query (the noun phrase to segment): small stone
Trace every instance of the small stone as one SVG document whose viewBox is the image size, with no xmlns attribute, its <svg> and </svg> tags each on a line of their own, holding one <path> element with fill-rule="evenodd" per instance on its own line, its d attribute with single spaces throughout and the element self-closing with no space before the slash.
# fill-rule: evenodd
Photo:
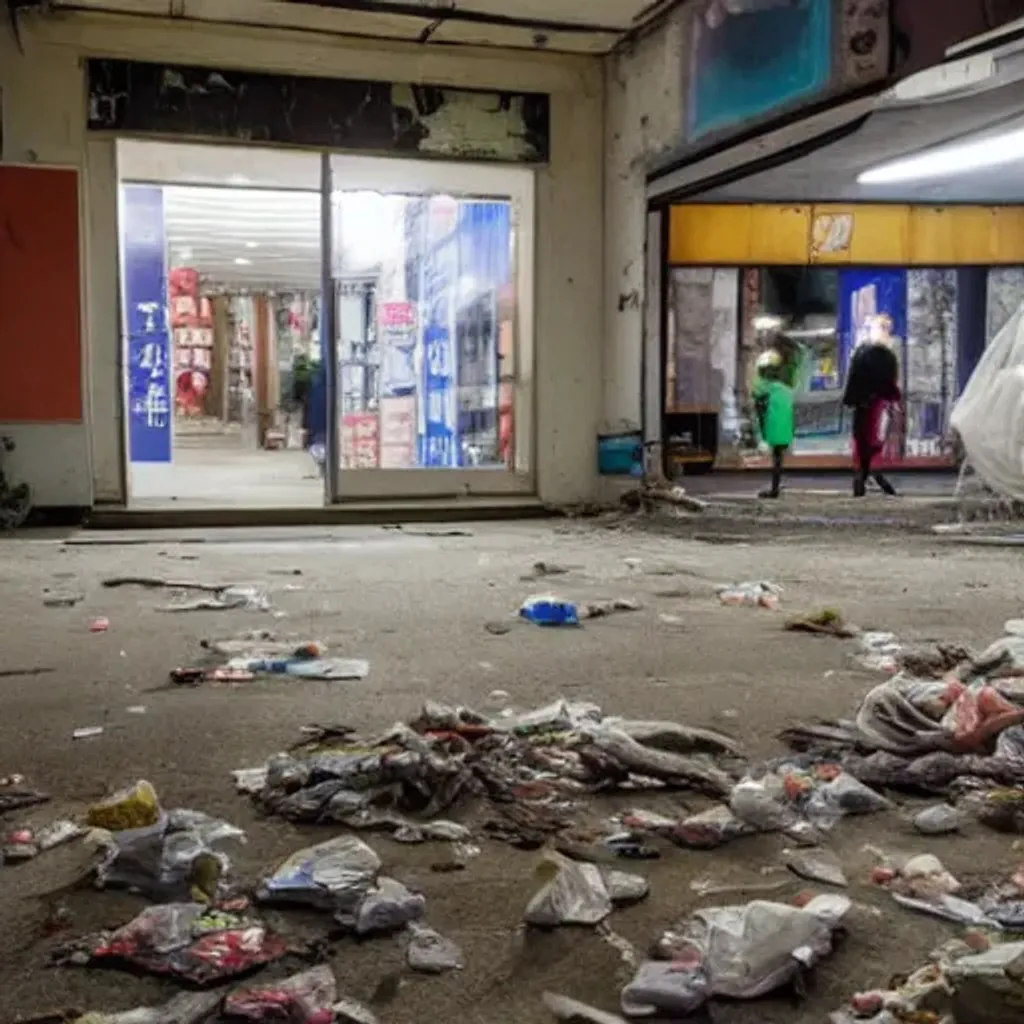
<svg viewBox="0 0 1024 1024">
<path fill-rule="evenodd" d="M 955 807 L 947 804 L 940 804 L 924 809 L 913 817 L 913 825 L 918 832 L 924 835 L 941 835 L 948 834 L 958 831 L 962 825 L 963 821 L 961 814 Z"/>
</svg>

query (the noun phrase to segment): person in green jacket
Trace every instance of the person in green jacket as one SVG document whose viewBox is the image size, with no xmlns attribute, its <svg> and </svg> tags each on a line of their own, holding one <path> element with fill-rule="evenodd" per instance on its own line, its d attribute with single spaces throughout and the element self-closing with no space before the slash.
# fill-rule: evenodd
<svg viewBox="0 0 1024 1024">
<path fill-rule="evenodd" d="M 771 486 L 758 494 L 759 498 L 776 499 L 780 496 L 782 475 L 785 456 L 794 439 L 795 426 L 794 415 L 794 389 L 797 373 L 796 355 L 780 344 L 773 344 L 760 355 L 756 364 L 752 393 L 755 427 L 759 439 L 770 449 L 772 461 Z"/>
</svg>

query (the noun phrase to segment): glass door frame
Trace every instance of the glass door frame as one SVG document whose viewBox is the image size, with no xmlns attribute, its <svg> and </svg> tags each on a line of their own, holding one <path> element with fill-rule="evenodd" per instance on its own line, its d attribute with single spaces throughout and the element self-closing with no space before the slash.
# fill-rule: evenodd
<svg viewBox="0 0 1024 1024">
<path fill-rule="evenodd" d="M 325 366 L 327 409 L 325 497 L 328 504 L 374 499 L 391 499 L 522 496 L 536 494 L 534 363 L 535 257 L 535 172 L 529 167 L 435 160 L 415 162 L 393 158 L 354 158 L 342 152 L 323 152 L 321 162 L 321 342 Z M 511 267 L 514 302 L 512 349 L 513 373 L 513 467 L 365 469 L 341 469 L 341 406 L 337 333 L 338 319 L 334 270 L 335 224 L 333 194 L 335 190 L 334 159 L 351 159 L 355 174 L 346 169 L 343 191 L 367 191 L 425 197 L 433 196 L 509 202 L 512 237 Z"/>
</svg>

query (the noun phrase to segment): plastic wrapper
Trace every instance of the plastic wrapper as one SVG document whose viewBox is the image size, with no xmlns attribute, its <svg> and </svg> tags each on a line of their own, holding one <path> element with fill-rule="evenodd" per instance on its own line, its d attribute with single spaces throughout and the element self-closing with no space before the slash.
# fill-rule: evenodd
<svg viewBox="0 0 1024 1024">
<path fill-rule="evenodd" d="M 888 800 L 856 779 L 848 773 L 842 772 L 832 779 L 817 785 L 805 804 L 803 811 L 808 821 L 818 829 L 828 830 L 844 817 L 849 816 L 877 813 L 887 809 L 891 806 Z"/>
<path fill-rule="evenodd" d="M 762 832 L 785 831 L 798 824 L 799 818 L 787 801 L 787 794 L 781 776 L 769 773 L 760 779 L 744 778 L 733 788 L 729 801 L 729 809 L 738 821 L 755 830 Z"/>
<path fill-rule="evenodd" d="M 453 970 L 461 970 L 464 966 L 464 959 L 460 948 L 452 941 L 444 937 L 430 927 L 414 923 L 409 926 L 410 938 L 406 952 L 407 963 L 411 969 L 427 974 L 438 974 Z"/>
<path fill-rule="evenodd" d="M 602 870 L 601 874 L 609 897 L 613 905 L 617 906 L 638 902 L 646 898 L 650 891 L 650 883 L 644 876 L 627 872 L 612 870 Z"/>
<path fill-rule="evenodd" d="M 201 904 L 168 904 L 149 907 L 122 928 L 85 940 L 81 957 L 71 953 L 69 962 L 91 964 L 118 962 L 159 975 L 166 975 L 200 986 L 221 982 L 283 957 L 288 951 L 287 943 L 254 917 L 212 910 Z"/>
<path fill-rule="evenodd" d="M 258 899 L 265 903 L 299 904 L 336 912 L 354 912 L 374 884 L 381 865 L 380 857 L 366 844 L 354 836 L 342 836 L 299 851 L 286 860 L 258 889 Z"/>
<path fill-rule="evenodd" d="M 564 925 L 596 925 L 611 913 L 612 901 L 600 870 L 595 865 L 573 861 L 555 855 L 546 863 L 555 871 L 554 875 L 532 899 L 525 912 L 524 919 L 527 924 L 544 928 L 551 928 Z"/>
<path fill-rule="evenodd" d="M 209 863 L 208 882 L 215 891 L 205 893 L 206 898 L 214 900 L 219 880 L 226 876 L 230 868 L 230 862 L 226 855 L 216 849 L 217 845 L 229 841 L 244 841 L 245 835 L 241 829 L 198 811 L 180 809 L 163 816 L 161 822 L 153 826 L 111 833 L 104 858 L 97 868 L 96 876 L 98 885 L 137 889 L 156 899 L 169 900 L 191 899 L 197 886 L 197 866 L 203 859 Z"/>
<path fill-rule="evenodd" d="M 995 756 L 1024 763 L 1024 725 L 1015 725 L 1001 732 L 996 743 Z"/>
<path fill-rule="evenodd" d="M 162 1006 L 150 1007 L 139 1007 L 126 1011 L 111 1013 L 90 1013 L 76 1020 L 73 1024 L 204 1024 L 212 1017 L 222 998 L 219 992 L 181 993 Z"/>
<path fill-rule="evenodd" d="M 354 929 L 359 936 L 390 934 L 404 929 L 408 924 L 421 918 L 425 910 L 425 899 L 422 894 L 413 892 L 397 880 L 382 876 L 365 895 L 354 914 Z M 348 913 L 341 911 L 338 919 L 344 924 L 348 924 Z"/>
<path fill-rule="evenodd" d="M 86 815 L 86 822 L 90 827 L 103 829 L 113 832 L 153 827 L 162 820 L 162 810 L 154 787 L 148 782 L 143 780 L 104 799 L 90 806 Z"/>
<path fill-rule="evenodd" d="M 676 825 L 669 834 L 672 841 L 682 846 L 694 849 L 714 849 L 742 836 L 753 834 L 756 828 L 740 820 L 726 805 L 718 805 L 698 814 L 687 817 Z"/>
<path fill-rule="evenodd" d="M 227 1018 L 249 1021 L 258 1024 L 265 1022 L 279 1022 L 283 1024 L 332 1024 L 335 1018 L 333 1006 L 337 999 L 337 983 L 333 972 L 328 965 L 320 965 L 280 982 L 236 989 L 225 998 L 222 1013 Z"/>
<path fill-rule="evenodd" d="M 767 901 L 753 901 L 748 904 L 698 910 L 678 928 L 663 934 L 656 945 L 656 955 L 679 975 L 668 979 L 669 972 L 643 964 L 633 982 L 623 991 L 623 1009 L 628 1015 L 681 1014 L 691 1012 L 712 996 L 751 1000 L 775 990 L 831 952 L 833 935 L 852 905 L 845 896 L 820 895 L 801 908 Z M 676 1009 L 654 1000 L 676 999 Z"/>
<path fill-rule="evenodd" d="M 718 589 L 718 599 L 723 605 L 757 607 L 772 610 L 778 609 L 781 601 L 782 588 L 775 584 L 765 581 L 743 582 Z"/>
</svg>

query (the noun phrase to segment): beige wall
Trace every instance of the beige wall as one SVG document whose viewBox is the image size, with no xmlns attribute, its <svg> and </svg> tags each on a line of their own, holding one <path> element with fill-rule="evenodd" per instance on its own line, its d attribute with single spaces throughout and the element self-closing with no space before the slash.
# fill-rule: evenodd
<svg viewBox="0 0 1024 1024">
<path fill-rule="evenodd" d="M 602 413 L 604 311 L 601 302 L 605 224 L 602 217 L 604 77 L 597 59 L 515 51 L 431 48 L 266 30 L 80 14 L 22 18 L 23 55 L 16 51 L 8 32 L 0 30 L 0 88 L 3 94 L 3 160 L 77 166 L 84 174 L 86 333 L 92 496 L 97 502 L 123 500 L 121 449 L 115 223 L 116 195 L 112 140 L 86 139 L 83 56 L 101 56 L 315 74 L 329 77 L 394 78 L 458 86 L 539 90 L 552 95 L 551 162 L 536 175 L 535 348 L 535 465 L 538 492 L 545 501 L 564 502 L 591 499 L 597 491 L 595 441 Z M 24 428 L 26 459 L 35 475 L 56 477 L 59 467 L 34 428 Z"/>
<path fill-rule="evenodd" d="M 604 348 L 605 380 L 603 410 L 605 429 L 639 428 L 641 407 L 641 355 L 643 335 L 645 212 L 645 178 L 655 159 L 683 141 L 685 80 L 690 35 L 687 26 L 689 10 L 685 5 L 664 22 L 606 61 L 605 179 L 605 270 L 604 283 L 605 327 Z"/>
</svg>

